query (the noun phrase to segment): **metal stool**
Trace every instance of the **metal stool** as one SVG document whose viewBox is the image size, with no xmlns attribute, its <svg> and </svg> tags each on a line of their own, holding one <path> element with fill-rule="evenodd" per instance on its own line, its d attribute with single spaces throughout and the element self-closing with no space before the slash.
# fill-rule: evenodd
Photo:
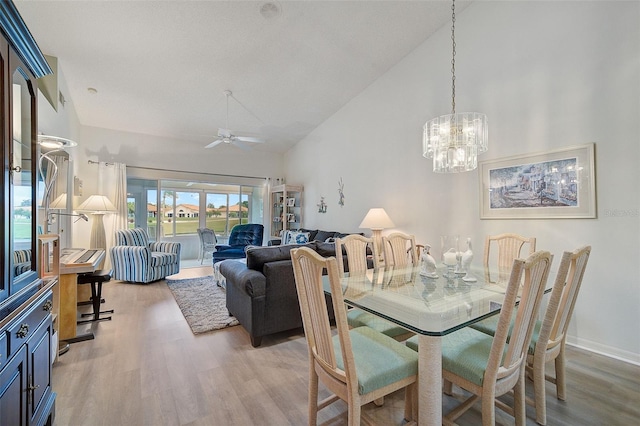
<svg viewBox="0 0 640 426">
<path fill-rule="evenodd" d="M 100 314 L 114 313 L 114 310 L 110 310 L 100 311 L 100 305 L 103 300 L 101 295 L 102 291 L 102 284 L 111 280 L 111 270 L 96 270 L 94 272 L 79 274 L 77 278 L 77 284 L 91 284 L 91 300 L 93 308 L 93 313 L 87 314 L 82 314 L 81 317 L 93 316 L 93 319 L 76 321 L 80 324 L 98 321 L 111 320 L 111 316 L 101 318 Z"/>
</svg>

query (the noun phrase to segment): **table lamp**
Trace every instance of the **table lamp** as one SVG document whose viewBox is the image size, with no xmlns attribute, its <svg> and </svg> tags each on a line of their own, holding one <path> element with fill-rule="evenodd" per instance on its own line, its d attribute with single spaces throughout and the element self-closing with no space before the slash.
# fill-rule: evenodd
<svg viewBox="0 0 640 426">
<path fill-rule="evenodd" d="M 99 249 L 106 249 L 106 237 L 103 219 L 104 214 L 117 211 L 116 207 L 113 204 L 105 195 L 92 195 L 75 210 L 82 211 L 86 211 L 91 212 L 94 220 L 92 226 L 90 244 L 90 248 Z"/>
<path fill-rule="evenodd" d="M 374 242 L 379 259 L 382 260 L 381 233 L 382 229 L 391 228 L 395 226 L 391 219 L 383 208 L 371 208 L 359 226 L 361 228 L 368 228 L 372 230 Z"/>
</svg>

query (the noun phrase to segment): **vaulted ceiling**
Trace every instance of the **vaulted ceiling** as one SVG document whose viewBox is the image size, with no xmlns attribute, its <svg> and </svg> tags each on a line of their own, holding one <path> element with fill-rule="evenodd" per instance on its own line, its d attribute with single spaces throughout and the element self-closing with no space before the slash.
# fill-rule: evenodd
<svg viewBox="0 0 640 426">
<path fill-rule="evenodd" d="M 256 150 L 284 152 L 362 91 L 436 31 L 451 21 L 451 3 L 447 1 L 181 1 L 24 1 L 16 0 L 15 4 L 44 54 L 58 57 L 58 66 L 66 80 L 69 93 L 63 93 L 73 104 L 82 125 L 196 141 L 204 146 L 216 138 L 218 128 L 226 127 L 226 104 L 224 90 L 231 90 L 236 100 L 229 99 L 228 126 L 237 134 L 260 137 L 268 141 L 263 145 L 255 145 Z M 470 2 L 459 2 L 456 11 L 462 10 Z"/>
</svg>

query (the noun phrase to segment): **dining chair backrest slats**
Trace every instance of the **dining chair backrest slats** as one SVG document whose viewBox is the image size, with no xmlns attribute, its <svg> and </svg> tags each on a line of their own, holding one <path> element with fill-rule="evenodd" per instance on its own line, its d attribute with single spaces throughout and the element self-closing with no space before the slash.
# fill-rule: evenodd
<svg viewBox="0 0 640 426">
<path fill-rule="evenodd" d="M 303 323 L 310 353 L 317 360 L 332 369 L 336 369 L 336 365 L 335 353 L 333 348 L 331 327 L 322 285 L 322 275 L 323 265 L 319 264 L 308 257 L 299 256 L 299 263 L 294 263 L 294 267 L 297 267 L 296 274 L 301 276 L 303 281 L 309 285 L 297 286 L 298 296 L 301 301 L 301 311 L 303 318 Z"/>
<path fill-rule="evenodd" d="M 347 257 L 349 273 L 352 275 L 356 273 L 364 273 L 368 268 L 367 258 L 372 260 L 374 269 L 378 269 L 378 256 L 373 239 L 356 234 L 351 234 L 342 238 L 337 238 L 335 242 L 337 262 L 339 272 L 343 274 L 344 268 L 342 252 L 343 254 L 343 247 Z M 372 255 L 368 257 L 367 252 L 367 248 L 370 248 Z"/>
<path fill-rule="evenodd" d="M 411 265 L 417 265 L 418 260 L 416 256 L 417 248 L 416 250 L 415 236 L 396 232 L 382 238 L 384 254 L 385 265 L 390 266 L 396 266 L 401 267 Z"/>
<path fill-rule="evenodd" d="M 484 253 L 484 264 L 485 268 L 490 268 L 491 258 L 495 258 L 498 273 L 502 276 L 506 276 L 509 272 L 513 263 L 514 259 L 521 257 L 526 257 L 522 252 L 523 246 L 528 243 L 528 252 L 526 255 L 534 254 L 536 247 L 536 237 L 525 237 L 511 233 L 505 233 L 493 236 L 487 236 L 485 240 Z M 497 254 L 491 256 L 491 249 L 492 245 L 497 245 Z"/>
<path fill-rule="evenodd" d="M 526 260 L 518 259 L 514 260 L 511 273 L 492 346 L 485 379 L 492 381 L 513 375 L 523 364 L 531 337 L 535 320 L 542 298 L 552 259 L 552 255 L 546 251 L 540 251 L 529 256 Z M 518 307 L 515 322 L 511 330 L 511 320 L 516 304 L 518 300 Z M 508 338 L 509 340 L 507 350 L 505 355 L 504 348 Z M 524 273 L 524 283 L 520 284 Z"/>
</svg>

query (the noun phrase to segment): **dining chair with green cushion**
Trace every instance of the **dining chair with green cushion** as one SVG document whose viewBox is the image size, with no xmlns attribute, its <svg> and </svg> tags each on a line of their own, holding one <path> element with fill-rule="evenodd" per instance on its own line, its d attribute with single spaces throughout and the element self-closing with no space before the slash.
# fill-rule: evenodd
<svg viewBox="0 0 640 426">
<path fill-rule="evenodd" d="M 317 412 L 341 398 L 348 405 L 348 426 L 361 425 L 361 406 L 401 389 L 408 388 L 404 414 L 406 419 L 415 419 L 416 395 L 415 387 L 417 382 L 418 362 L 417 353 L 391 338 L 367 327 L 349 329 L 337 262 L 334 257 L 324 258 L 309 248 L 303 247 L 291 250 L 291 256 L 306 340 L 308 345 L 309 365 L 309 426 L 317 423 Z M 332 333 L 323 285 L 323 270 L 327 271 L 335 317 L 337 334 Z M 318 401 L 318 384 L 320 380 L 333 394 L 322 401 Z"/>
<path fill-rule="evenodd" d="M 335 247 L 336 253 L 345 253 L 347 257 L 349 275 L 365 274 L 368 268 L 368 260 L 367 248 L 371 248 L 370 249 L 374 270 L 379 268 L 377 251 L 375 247 L 374 240 L 357 234 L 352 234 L 335 240 Z M 366 326 L 398 340 L 404 340 L 414 334 L 409 332 L 405 329 L 391 322 L 369 313 L 356 308 L 348 309 L 347 318 L 348 323 L 351 328 Z M 337 256 L 338 269 L 341 274 L 344 270 L 343 260 L 342 256 Z"/>
<path fill-rule="evenodd" d="M 385 266 L 395 266 L 399 267 L 413 265 L 417 265 L 419 260 L 416 256 L 417 248 L 416 250 L 415 236 L 397 232 L 382 237 L 382 242 L 385 262 Z"/>
<path fill-rule="evenodd" d="M 591 246 L 583 246 L 571 252 L 565 251 L 562 256 L 554 284 L 543 319 L 536 322 L 528 350 L 526 369 L 533 379 L 535 399 L 526 401 L 535 406 L 536 422 L 542 425 L 546 425 L 546 403 L 545 380 L 555 384 L 556 388 L 557 398 L 564 401 L 566 397 L 565 376 L 565 352 L 566 334 L 582 281 L 591 250 Z M 492 317 L 470 326 L 489 335 L 494 335 L 497 325 L 497 321 Z M 555 377 L 546 375 L 545 368 L 546 362 L 555 361 Z"/>
<path fill-rule="evenodd" d="M 495 405 L 513 415 L 517 425 L 525 425 L 525 365 L 526 355 L 548 276 L 552 255 L 546 251 L 539 251 L 529 256 L 526 260 L 514 259 L 499 318 L 495 336 L 491 336 L 469 327 L 465 328 L 444 336 L 442 342 L 442 362 L 445 393 L 451 394 L 452 383 L 474 394 L 446 415 L 444 424 L 451 424 L 474 404 L 478 397 L 482 399 L 482 421 L 485 426 L 495 424 Z M 514 390 L 514 406 L 510 407 L 495 398 Z M 418 342 L 415 337 L 407 340 L 407 346 L 418 351 Z M 520 302 L 512 328 L 511 319 L 514 312 L 516 302 Z M 511 327 L 511 338 L 507 338 Z M 523 275 L 524 281 L 521 287 Z"/>
<path fill-rule="evenodd" d="M 485 240 L 483 264 L 486 270 L 493 270 L 497 271 L 500 277 L 508 276 L 514 259 L 518 258 L 522 256 L 522 250 L 525 245 L 528 245 L 528 255 L 534 253 L 536 248 L 536 237 L 526 237 L 511 233 L 504 233 L 499 235 L 487 236 Z M 497 252 L 492 255 L 491 247 L 497 246 Z M 496 262 L 496 265 L 489 264 Z"/>
</svg>

